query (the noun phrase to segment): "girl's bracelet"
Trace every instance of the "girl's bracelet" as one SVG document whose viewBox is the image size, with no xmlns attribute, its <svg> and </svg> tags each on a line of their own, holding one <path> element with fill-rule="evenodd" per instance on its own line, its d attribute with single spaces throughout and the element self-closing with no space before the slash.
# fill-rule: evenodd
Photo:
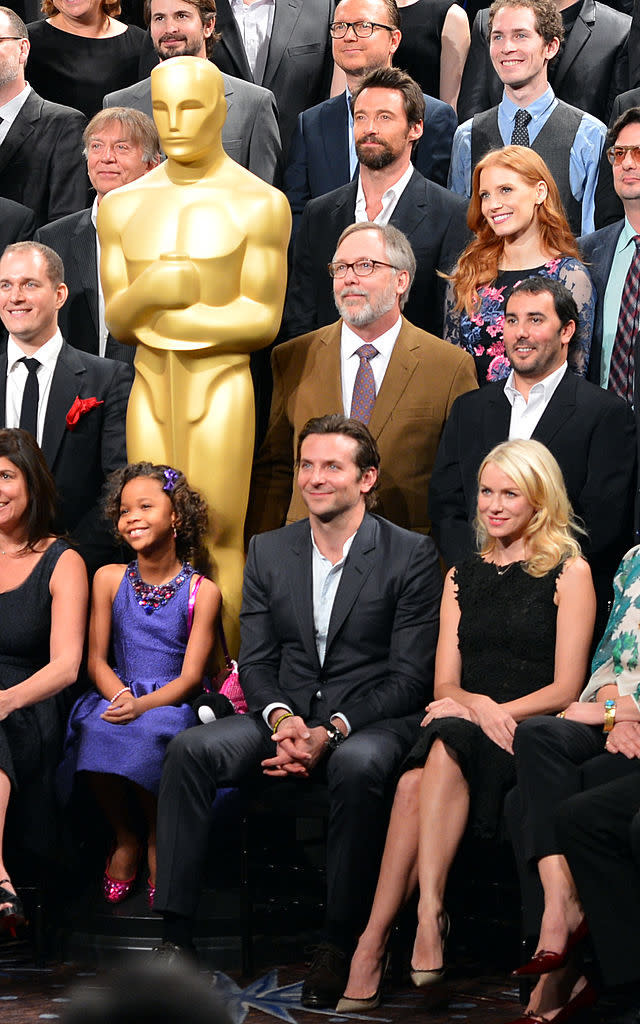
<svg viewBox="0 0 640 1024">
<path fill-rule="evenodd" d="M 109 704 L 113 704 L 114 701 L 123 693 L 129 691 L 130 693 L 130 687 L 126 686 L 124 686 L 110 699 Z"/>
</svg>

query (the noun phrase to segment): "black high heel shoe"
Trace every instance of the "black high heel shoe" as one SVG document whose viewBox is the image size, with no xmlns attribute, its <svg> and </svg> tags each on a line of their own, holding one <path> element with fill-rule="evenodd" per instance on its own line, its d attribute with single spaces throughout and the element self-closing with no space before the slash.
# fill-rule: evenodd
<svg viewBox="0 0 640 1024">
<path fill-rule="evenodd" d="M 4 883 L 12 884 L 10 878 L 5 878 L 0 881 L 0 903 L 9 904 L 0 910 L 0 931 L 8 931 L 15 939 L 17 928 L 24 926 L 26 922 L 22 902 L 16 893 L 12 892 L 4 886 Z"/>
</svg>

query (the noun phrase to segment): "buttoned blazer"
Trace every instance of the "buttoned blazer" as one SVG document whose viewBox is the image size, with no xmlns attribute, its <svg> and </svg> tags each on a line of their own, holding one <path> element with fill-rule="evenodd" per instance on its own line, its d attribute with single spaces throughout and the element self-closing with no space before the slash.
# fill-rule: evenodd
<svg viewBox="0 0 640 1024">
<path fill-rule="evenodd" d="M 329 95 L 333 65 L 329 25 L 333 19 L 334 0 L 275 0 L 275 11 L 265 70 L 261 84 L 275 95 L 278 110 L 280 131 L 285 162 L 298 115 L 302 111 L 318 103 Z M 223 72 L 250 82 L 254 81 L 238 26 L 228 0 L 217 0 L 216 29 L 221 32 L 222 38 L 214 47 L 212 59 Z"/>
<path fill-rule="evenodd" d="M 636 449 L 634 417 L 629 405 L 617 397 L 567 370 L 531 436 L 546 445 L 559 463 L 574 510 L 587 526 L 588 540 L 581 543 L 593 565 L 610 567 L 612 574 L 632 539 L 632 512 L 636 483 Z M 447 565 L 453 564 L 474 550 L 472 530 L 477 498 L 477 473 L 483 459 L 495 445 L 508 439 L 512 407 L 504 393 L 504 382 L 496 382 L 457 400 L 444 430 L 434 465 L 429 500 L 433 534 Z"/>
<path fill-rule="evenodd" d="M 416 169 L 398 202 L 389 222 L 406 235 L 413 249 L 417 263 L 416 276 L 404 311 L 408 320 L 416 326 L 438 336 L 442 333 L 444 301 L 444 283 L 436 274 L 436 270 L 449 271 L 470 238 L 466 222 L 467 200 L 425 179 Z M 283 336 L 288 340 L 333 322 L 336 316 L 332 285 L 327 269 L 341 232 L 355 220 L 357 181 L 352 181 L 340 188 L 310 201 L 303 212 L 294 248 L 293 260 L 284 313 Z"/>
<path fill-rule="evenodd" d="M 56 251 L 63 261 L 65 272 L 65 282 L 69 290 L 68 298 L 59 312 L 59 324 L 62 335 L 72 347 L 95 355 L 99 354 L 98 270 L 97 264 L 96 231 L 91 218 L 91 209 L 86 209 L 42 227 L 36 232 L 35 240 L 47 245 Z M 107 356 L 132 364 L 135 357 L 135 346 L 120 344 L 109 334 L 107 344 Z"/>
<path fill-rule="evenodd" d="M 32 90 L 0 146 L 0 195 L 29 207 L 35 213 L 36 227 L 86 207 L 88 199 L 88 182 L 85 162 L 82 155 L 82 135 L 86 122 L 84 115 L 75 109 L 44 100 Z"/>
<path fill-rule="evenodd" d="M 102 490 L 109 473 L 126 464 L 125 420 L 128 398 L 133 378 L 132 366 L 79 351 L 64 342 L 53 374 L 47 406 L 42 443 L 43 456 L 55 480 L 59 499 L 59 519 L 61 527 L 76 541 L 89 566 L 94 569 L 108 556 L 113 557 L 113 543 L 111 533 L 100 506 Z M 69 430 L 65 418 L 77 396 L 82 399 L 93 397 L 102 402 L 80 417 L 75 429 Z M 6 385 L 0 386 L 0 425 L 6 426 Z M 7 374 L 6 342 L 0 349 L 0 381 L 6 382 Z"/>
<path fill-rule="evenodd" d="M 456 398 L 477 386 L 473 359 L 464 351 L 420 330 L 404 318 L 368 426 L 379 447 L 381 459 L 378 509 L 381 515 L 400 526 L 425 533 L 429 531 L 427 501 L 431 472 L 442 430 Z M 343 411 L 340 348 L 342 320 L 274 349 L 272 357 L 274 387 L 268 432 L 254 467 L 247 524 L 249 535 L 282 525 L 306 517 L 307 510 L 293 481 L 295 451 L 300 431 L 309 418 Z"/>
<path fill-rule="evenodd" d="M 345 561 L 330 618 L 324 662 L 321 667 L 316 650 L 313 614 L 311 537 L 308 519 L 252 539 L 245 569 L 241 617 L 240 679 L 251 710 L 260 713 L 270 702 L 285 703 L 313 725 L 312 698 L 320 691 L 329 707 L 345 713 L 354 732 L 371 723 L 419 712 L 431 696 L 442 577 L 432 540 L 401 529 L 375 515 L 366 514 Z"/>
<path fill-rule="evenodd" d="M 323 195 L 347 183 L 350 179 L 349 142 L 349 119 L 344 93 L 331 98 L 300 114 L 291 146 L 284 182 L 284 190 L 288 198 L 295 218 L 299 217 L 309 199 Z M 414 150 L 413 163 L 424 177 L 446 187 L 453 139 L 457 123 L 455 112 L 448 104 L 424 94 L 425 106 L 424 133 Z"/>
<path fill-rule="evenodd" d="M 549 81 L 556 95 L 567 103 L 587 112 L 607 124 L 615 97 L 633 84 L 629 79 L 628 52 L 628 40 L 631 23 L 631 17 L 596 0 L 583 0 L 582 7 L 560 54 L 549 66 Z M 458 116 L 461 123 L 475 114 L 498 105 L 502 98 L 503 86 L 491 63 L 489 49 L 488 7 L 478 12 L 473 24 L 470 49 L 465 66 L 457 106 Z"/>
<path fill-rule="evenodd" d="M 223 73 L 227 115 L 222 131 L 223 147 L 228 156 L 268 183 L 278 183 L 281 173 L 281 147 L 277 108 L 273 95 L 269 90 Z M 153 118 L 150 77 L 126 88 L 106 95 L 103 101 L 103 108 L 121 106 L 134 108 Z"/>
</svg>

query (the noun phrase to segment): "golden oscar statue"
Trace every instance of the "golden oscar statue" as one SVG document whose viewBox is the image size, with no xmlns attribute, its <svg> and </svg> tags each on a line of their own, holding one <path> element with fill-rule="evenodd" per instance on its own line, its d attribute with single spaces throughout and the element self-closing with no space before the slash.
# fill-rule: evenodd
<svg viewBox="0 0 640 1024">
<path fill-rule="evenodd" d="M 291 226 L 290 210 L 284 195 L 230 159 L 222 149 L 221 130 L 227 113 L 220 71 L 208 60 L 187 56 L 166 60 L 151 71 L 153 115 L 167 160 L 142 178 L 108 194 L 100 204 L 97 225 L 101 249 L 100 269 L 108 328 L 119 341 L 137 345 L 134 382 L 127 415 L 127 444 L 129 461 L 147 460 L 177 466 L 207 499 L 212 515 L 209 543 L 214 575 L 224 597 L 225 625 L 231 650 L 237 650 L 244 556 L 243 535 L 249 489 L 255 426 L 254 401 L 248 354 L 270 344 L 279 329 L 286 284 L 286 252 Z"/>
</svg>

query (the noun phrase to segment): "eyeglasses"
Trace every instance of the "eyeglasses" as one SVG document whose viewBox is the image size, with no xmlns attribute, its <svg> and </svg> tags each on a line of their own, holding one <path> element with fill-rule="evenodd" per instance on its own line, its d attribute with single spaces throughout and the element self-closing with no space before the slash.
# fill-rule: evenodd
<svg viewBox="0 0 640 1024">
<path fill-rule="evenodd" d="M 609 161 L 612 165 L 619 166 L 624 160 L 629 153 L 635 164 L 640 164 L 640 145 L 633 145 L 621 146 L 615 145 L 606 150 L 606 154 Z"/>
<path fill-rule="evenodd" d="M 387 25 L 365 21 L 360 21 L 356 22 L 334 22 L 329 27 L 332 38 L 340 39 L 345 36 L 349 28 L 352 28 L 357 38 L 366 38 L 371 37 L 376 28 L 385 29 L 391 32 L 396 30 L 392 27 Z"/>
<path fill-rule="evenodd" d="M 327 264 L 330 277 L 340 279 L 345 277 L 348 270 L 351 268 L 358 277 L 364 277 L 372 275 L 377 266 L 387 267 L 396 270 L 393 265 L 381 261 L 369 259 L 361 259 L 352 263 L 342 262 L 336 262 Z"/>
</svg>

